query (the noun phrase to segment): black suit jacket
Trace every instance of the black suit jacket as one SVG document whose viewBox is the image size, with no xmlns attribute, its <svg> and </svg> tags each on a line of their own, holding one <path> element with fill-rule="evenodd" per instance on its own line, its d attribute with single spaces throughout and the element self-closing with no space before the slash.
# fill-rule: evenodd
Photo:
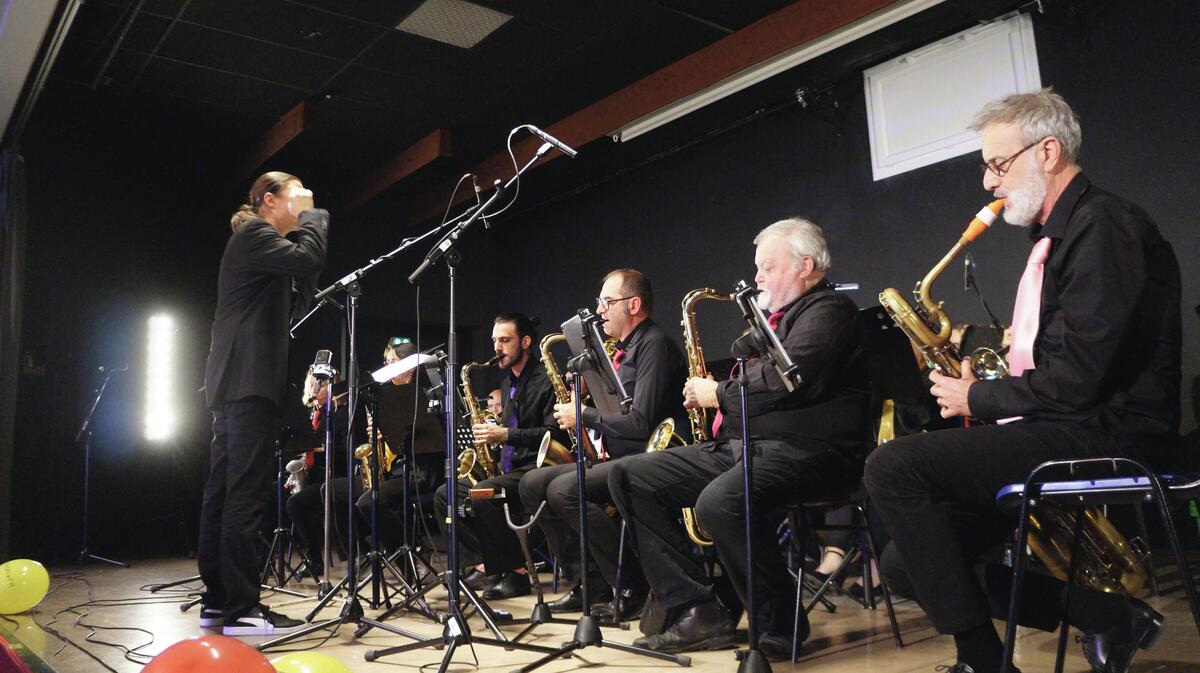
<svg viewBox="0 0 1200 673">
<path fill-rule="evenodd" d="M 555 399 L 553 387 L 540 359 L 530 357 L 517 380 L 515 395 L 510 397 L 513 380 L 511 370 L 503 379 L 500 386 L 502 405 L 501 424 L 510 416 L 514 398 L 517 404 L 517 426 L 509 431 L 509 442 L 514 448 L 512 466 L 514 470 L 533 466 L 536 461 L 538 447 L 546 431 L 551 431 L 553 437 L 565 446 L 569 446 L 569 436 L 559 428 L 553 416 Z"/>
<path fill-rule="evenodd" d="M 821 441 L 851 455 L 865 455 L 871 445 L 866 411 L 869 389 L 864 335 L 855 303 L 823 280 L 785 308 L 775 331 L 787 353 L 799 369 L 803 381 L 790 393 L 774 368 L 757 357 L 748 361 L 747 408 L 751 437 L 785 440 L 801 439 Z M 718 389 L 718 401 L 724 417 L 718 439 L 741 439 L 740 393 L 734 377 L 721 383 Z"/>
<path fill-rule="evenodd" d="M 281 235 L 270 223 L 258 218 L 245 223 L 230 236 L 221 261 L 218 284 L 218 299 L 212 331 L 212 341 L 205 372 L 206 402 L 210 408 L 218 408 L 227 402 L 257 396 L 270 400 L 283 410 L 287 388 L 288 333 L 292 312 L 304 310 L 310 301 L 316 277 L 325 263 L 329 214 L 324 209 L 311 209 L 299 214 L 300 226 L 294 241 Z M 292 296 L 293 287 L 296 291 L 295 305 Z"/>
</svg>

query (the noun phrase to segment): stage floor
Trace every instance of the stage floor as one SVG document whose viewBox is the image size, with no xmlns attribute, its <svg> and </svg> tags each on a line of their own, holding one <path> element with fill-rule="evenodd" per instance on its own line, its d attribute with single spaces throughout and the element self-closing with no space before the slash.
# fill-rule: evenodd
<svg viewBox="0 0 1200 673">
<path fill-rule="evenodd" d="M 139 561 L 129 570 L 96 563 L 82 568 L 53 568 L 52 593 L 33 612 L 0 621 L 0 629 L 12 632 L 57 673 L 91 672 L 104 670 L 93 656 L 121 673 L 139 671 L 142 665 L 126 660 L 116 648 L 87 642 L 88 624 L 120 629 L 135 627 L 148 631 L 98 630 L 92 638 L 119 643 L 151 656 L 182 639 L 207 633 L 197 625 L 198 608 L 180 612 L 187 593 L 176 589 L 151 594 L 142 587 L 196 575 L 195 561 L 184 559 Z M 868 612 L 846 597 L 835 598 L 838 609 L 833 615 L 819 607 L 812 615 L 812 634 L 795 669 L 808 672 L 869 671 L 878 673 L 931 672 L 937 664 L 953 664 L 953 640 L 937 635 L 918 607 L 911 600 L 897 603 L 897 616 L 906 647 L 897 650 L 891 638 L 884 608 Z M 1164 568 L 1164 595 L 1148 601 L 1167 616 L 1166 629 L 1153 651 L 1140 653 L 1133 665 L 1134 672 L 1200 673 L 1200 639 L 1186 607 L 1182 589 L 1172 568 Z M 337 658 L 355 672 L 435 669 L 444 651 L 428 649 L 396 655 L 371 664 L 363 660 L 364 651 L 412 642 L 403 637 L 375 631 L 356 641 L 352 627 L 344 627 L 317 650 Z M 552 673 L 601 666 L 613 671 L 674 670 L 678 666 L 606 649 L 589 648 L 573 659 L 558 660 L 540 670 Z M 480 645 L 475 648 L 480 662 L 476 667 L 470 649 L 460 647 L 449 670 L 506 673 L 538 658 L 536 654 Z M 1026 673 L 1052 670 L 1057 636 L 1021 628 L 1016 663 Z M 693 671 L 736 671 L 733 650 L 691 653 Z M 543 625 L 528 642 L 554 647 L 571 637 L 574 628 L 568 625 Z M 302 617 L 315 605 L 315 598 L 296 603 L 291 596 L 263 594 L 265 601 L 291 616 Z M 409 631 L 436 637 L 442 627 L 420 617 L 408 616 L 388 622 Z M 494 603 L 520 617 L 528 615 L 534 600 L 529 597 Z M 1072 637 L 1065 671 L 1084 672 L 1089 670 Z M 627 644 L 639 635 L 635 622 L 630 630 L 604 629 L 604 637 Z M 92 600 L 97 601 L 79 625 L 77 613 L 63 612 L 51 625 L 57 611 Z M 445 609 L 445 591 L 436 588 L 430 595 L 435 609 Z M 72 641 L 69 646 L 36 625 L 50 625 Z M 474 634 L 488 635 L 481 619 L 474 617 L 469 621 Z M 313 646 L 321 639 L 312 636 L 289 647 Z M 775 671 L 794 670 L 791 663 L 773 663 Z M 334 617 L 337 608 L 326 608 L 318 618 Z M 510 636 L 517 634 L 521 626 L 503 627 Z M 310 582 L 300 587 L 312 594 L 316 587 Z M 246 638 L 245 642 L 258 643 L 266 638 Z"/>
</svg>

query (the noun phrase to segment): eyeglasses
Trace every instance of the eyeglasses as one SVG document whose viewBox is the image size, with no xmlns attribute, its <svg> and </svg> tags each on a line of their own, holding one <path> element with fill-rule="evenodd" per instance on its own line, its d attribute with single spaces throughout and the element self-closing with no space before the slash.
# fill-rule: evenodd
<svg viewBox="0 0 1200 673">
<path fill-rule="evenodd" d="M 998 161 L 994 159 L 980 164 L 980 173 L 984 176 L 989 170 L 998 177 L 1004 177 L 1010 169 L 1012 164 L 1021 154 L 1034 147 L 1047 138 L 1042 138 L 1026 146 L 1017 152 L 1002 161 Z"/>
<path fill-rule="evenodd" d="M 612 299 L 601 297 L 596 298 L 596 303 L 598 310 L 608 311 L 612 305 L 624 301 L 634 298 L 636 296 L 626 296 L 628 297 L 612 298 Z"/>
</svg>

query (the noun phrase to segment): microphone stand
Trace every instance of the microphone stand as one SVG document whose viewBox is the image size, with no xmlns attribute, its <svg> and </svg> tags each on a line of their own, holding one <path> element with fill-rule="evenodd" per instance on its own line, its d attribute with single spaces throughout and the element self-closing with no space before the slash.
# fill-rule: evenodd
<svg viewBox="0 0 1200 673">
<path fill-rule="evenodd" d="M 590 345 L 568 361 L 567 369 L 574 374 L 571 378 L 574 397 L 575 412 L 577 497 L 579 504 L 580 581 L 582 604 L 582 614 L 577 622 L 573 640 L 536 661 L 519 669 L 515 673 L 528 673 L 559 658 L 572 655 L 576 651 L 590 646 L 611 648 L 619 651 L 671 662 L 686 667 L 691 665 L 691 657 L 684 655 L 673 655 L 612 641 L 605 639 L 596 620 L 590 613 L 590 599 L 587 579 L 589 558 L 585 478 L 584 427 L 582 413 L 581 379 L 583 372 L 595 369 L 597 356 Z"/>
<path fill-rule="evenodd" d="M 447 357 L 444 374 L 444 408 L 446 433 L 445 456 L 445 473 L 447 532 L 447 569 L 443 575 L 443 582 L 447 590 L 448 612 L 441 637 L 423 639 L 404 645 L 365 652 L 365 661 L 375 661 L 384 656 L 430 647 L 447 649 L 437 673 L 445 673 L 457 648 L 463 645 L 473 648 L 475 643 L 497 646 L 507 650 L 518 649 L 543 653 L 554 652 L 549 648 L 498 638 L 487 638 L 472 635 L 463 613 L 460 598 L 461 590 L 458 569 L 458 532 L 457 457 L 456 444 L 458 421 L 458 407 L 456 400 L 458 365 L 458 343 L 456 327 L 456 268 L 463 258 L 455 244 L 463 233 L 476 221 L 490 215 L 487 210 L 520 178 L 521 174 L 544 156 L 553 146 L 544 142 L 530 161 L 522 167 L 502 186 L 497 184 L 488 200 L 470 209 L 466 218 L 452 227 L 427 254 L 425 259 L 409 277 L 410 284 L 419 284 L 422 276 L 440 260 L 445 259 L 448 279 L 448 320 Z"/>
<path fill-rule="evenodd" d="M 758 647 L 758 629 L 755 600 L 752 500 L 751 492 L 753 451 L 750 445 L 751 435 L 749 430 L 746 389 L 749 383 L 746 371 L 746 359 L 758 355 L 775 369 L 790 392 L 803 382 L 800 373 L 754 300 L 761 292 L 740 280 L 735 287 L 735 298 L 750 329 L 735 341 L 733 349 L 738 364 L 742 439 L 743 493 L 746 558 L 747 567 L 745 593 L 745 603 L 747 612 L 749 645 L 747 650 L 738 650 L 734 656 L 739 662 L 738 673 L 770 673 L 772 669 L 769 662 Z"/>
<path fill-rule="evenodd" d="M 125 371 L 127 366 L 120 368 L 111 368 L 106 370 L 104 379 L 96 392 L 96 396 L 75 438 L 76 443 L 83 442 L 84 456 L 84 467 L 82 529 L 82 538 L 78 558 L 80 562 L 95 560 L 130 569 L 130 564 L 90 553 L 88 546 L 90 455 L 92 438 L 91 421 L 105 392 L 113 374 L 119 371 Z"/>
</svg>

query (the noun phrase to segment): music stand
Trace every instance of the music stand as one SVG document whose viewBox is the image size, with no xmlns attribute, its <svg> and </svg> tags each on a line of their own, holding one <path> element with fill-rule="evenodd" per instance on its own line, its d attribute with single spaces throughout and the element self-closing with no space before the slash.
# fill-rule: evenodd
<svg viewBox="0 0 1200 673">
<path fill-rule="evenodd" d="M 668 654 L 604 639 L 598 623 L 590 613 L 590 598 L 586 580 L 589 560 L 585 484 L 586 457 L 583 452 L 584 432 L 582 413 L 581 377 L 587 381 L 593 401 L 603 414 L 605 409 L 616 410 L 618 414 L 627 413 L 632 404 L 632 398 L 626 392 L 618 377 L 613 363 L 605 355 L 600 329 L 603 319 L 582 308 L 578 314 L 561 325 L 574 355 L 568 362 L 567 368 L 572 374 L 575 410 L 577 498 L 580 504 L 579 514 L 580 564 L 582 614 L 577 622 L 573 640 L 538 660 L 519 669 L 515 673 L 527 673 L 561 657 L 570 655 L 576 651 L 588 647 L 606 647 L 633 654 L 676 663 L 682 666 L 690 666 L 690 656 Z"/>
</svg>

